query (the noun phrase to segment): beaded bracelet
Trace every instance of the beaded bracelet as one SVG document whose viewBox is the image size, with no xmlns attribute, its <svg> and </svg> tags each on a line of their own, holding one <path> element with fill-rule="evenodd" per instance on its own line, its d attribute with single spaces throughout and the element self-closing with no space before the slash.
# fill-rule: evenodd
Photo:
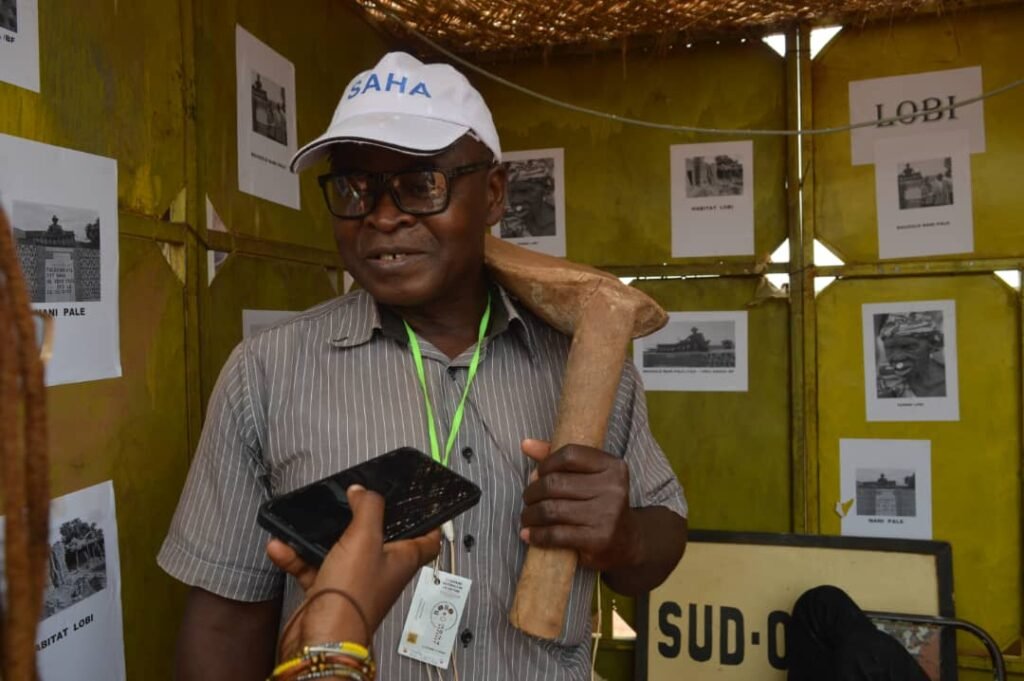
<svg viewBox="0 0 1024 681">
<path fill-rule="evenodd" d="M 331 677 L 353 679 L 360 681 L 372 681 L 375 676 L 376 667 L 369 650 L 360 644 L 348 642 L 338 642 L 305 646 L 302 650 L 301 654 L 290 660 L 283 662 L 276 667 L 268 681 L 303 681 Z"/>
</svg>

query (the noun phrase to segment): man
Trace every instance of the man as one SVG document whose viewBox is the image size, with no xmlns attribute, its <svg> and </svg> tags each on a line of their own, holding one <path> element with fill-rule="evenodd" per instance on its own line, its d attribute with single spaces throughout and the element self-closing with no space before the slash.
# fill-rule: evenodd
<svg viewBox="0 0 1024 681">
<path fill-rule="evenodd" d="M 943 335 L 940 329 L 940 320 L 936 318 L 939 313 L 925 311 L 888 315 L 881 325 L 878 336 L 882 351 L 878 371 L 878 397 L 942 397 L 946 395 L 945 366 L 934 359 L 934 354 L 943 347 Z"/>
<path fill-rule="evenodd" d="M 282 601 L 286 615 L 302 596 L 294 581 L 285 581 L 263 553 L 268 538 L 254 522 L 259 503 L 402 445 L 433 451 L 455 471 L 477 483 L 484 491 L 480 503 L 454 521 L 453 542 L 442 550 L 442 568 L 473 581 L 452 660 L 462 679 L 585 679 L 590 669 L 590 600 L 598 569 L 612 588 L 631 595 L 651 589 L 669 575 L 685 548 L 686 504 L 682 491 L 649 431 L 643 394 L 635 367 L 626 363 L 606 443 L 607 452 L 571 445 L 532 466 L 547 454 L 570 340 L 544 324 L 488 279 L 483 258 L 485 233 L 503 215 L 506 181 L 497 134 L 483 100 L 462 75 L 446 65 L 425 65 L 406 54 L 392 53 L 351 81 L 325 134 L 299 150 L 291 165 L 299 172 L 326 158 L 331 170 L 320 178 L 344 265 L 362 288 L 243 341 L 226 363 L 210 403 L 203 436 L 159 562 L 169 573 L 192 585 L 176 659 L 180 679 L 261 679 L 267 674 Z M 512 628 L 506 616 L 526 550 L 526 543 L 575 549 L 582 556 L 561 638 L 553 642 L 535 640 Z M 378 629 L 375 646 L 382 679 L 430 679 L 433 670 L 396 652 L 413 595 L 408 587 Z M 425 404 L 433 404 L 435 435 L 429 434 Z M 461 429 L 452 420 L 461 412 Z"/>
<path fill-rule="evenodd" d="M 518 166 L 511 171 L 508 184 L 508 207 L 502 221 L 501 232 L 502 238 L 524 237 L 555 236 L 556 230 L 555 207 L 547 200 L 553 187 L 551 176 L 541 163 L 531 166 L 528 162 Z"/>
</svg>

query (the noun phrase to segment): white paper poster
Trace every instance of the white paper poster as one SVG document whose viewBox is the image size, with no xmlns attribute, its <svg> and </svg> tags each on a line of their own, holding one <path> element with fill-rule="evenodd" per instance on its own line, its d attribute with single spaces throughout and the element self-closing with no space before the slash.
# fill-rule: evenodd
<svg viewBox="0 0 1024 681">
<path fill-rule="evenodd" d="M 37 660 L 42 681 L 65 681 L 70 679 L 122 681 L 126 678 L 124 656 L 118 531 L 112 482 L 108 481 L 53 500 L 50 507 L 50 560 L 44 596 L 43 610 L 36 637 Z M 0 539 L 6 536 L 0 524 Z"/>
<path fill-rule="evenodd" d="M 837 511 L 842 517 L 841 535 L 920 539 L 932 539 L 932 497 L 930 440 L 897 440 L 841 439 L 840 444 L 840 500 L 837 504 Z"/>
<path fill-rule="evenodd" d="M 19 260 L 27 283 L 32 309 L 49 312 L 55 319 L 53 356 L 46 369 L 47 386 L 117 377 L 121 375 L 119 346 L 117 164 L 114 160 L 0 134 L 0 202 L 12 222 Z"/>
<path fill-rule="evenodd" d="M 862 310 L 866 411 L 867 421 L 959 421 L 957 353 L 955 301 L 950 300 L 872 304 L 864 304 Z"/>
<path fill-rule="evenodd" d="M 296 209 L 300 208 L 299 177 L 288 170 L 290 160 L 297 148 L 296 139 L 295 74 L 294 65 L 241 27 L 236 25 L 237 132 L 239 190 Z"/>
<path fill-rule="evenodd" d="M 40 92 L 40 73 L 38 23 L 38 0 L 0 0 L 0 81 L 4 81 L 36 92 Z"/>
<path fill-rule="evenodd" d="M 719 143 L 675 145 L 670 146 L 672 257 L 692 257 L 754 254 L 753 145 L 751 141 Z"/>
<path fill-rule="evenodd" d="M 978 66 L 973 67 L 849 82 L 850 123 L 857 123 L 879 120 L 899 116 L 899 121 L 851 130 L 851 153 L 853 166 L 874 163 L 875 143 L 879 140 L 910 135 L 928 134 L 962 129 L 969 132 L 971 154 L 985 151 L 984 111 L 982 101 L 941 113 L 935 110 L 982 94 L 982 69 Z"/>
<path fill-rule="evenodd" d="M 278 323 L 286 320 L 298 314 L 298 311 L 242 309 L 243 331 L 243 338 L 248 338 L 253 336 L 265 329 Z"/>
<path fill-rule="evenodd" d="M 968 131 L 956 130 L 949 132 L 876 141 L 876 195 L 879 236 L 879 255 L 882 259 L 972 252 L 974 248 L 973 237 L 972 190 Z"/>
<path fill-rule="evenodd" d="M 500 223 L 492 228 L 493 235 L 521 246 L 559 257 L 566 256 L 564 165 L 564 149 L 557 148 L 503 153 L 503 162 L 508 172 L 508 186 L 506 210 Z"/>
<path fill-rule="evenodd" d="M 748 315 L 746 311 L 726 311 L 722 312 L 670 312 L 667 326 L 651 335 L 634 341 L 634 361 L 643 378 L 645 389 L 651 391 L 746 391 L 748 387 Z"/>
</svg>

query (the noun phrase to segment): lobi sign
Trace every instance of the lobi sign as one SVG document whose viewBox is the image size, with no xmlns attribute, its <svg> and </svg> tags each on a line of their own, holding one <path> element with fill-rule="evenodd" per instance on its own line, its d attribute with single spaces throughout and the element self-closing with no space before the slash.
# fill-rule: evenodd
<svg viewBox="0 0 1024 681">
<path fill-rule="evenodd" d="M 982 67 L 970 67 L 957 69 L 849 82 L 850 123 L 880 121 L 873 126 L 851 130 L 851 153 L 853 166 L 874 163 L 874 142 L 882 139 L 963 129 L 969 132 L 971 153 L 985 152 L 985 138 L 983 101 L 948 110 L 941 110 L 982 94 Z M 881 122 L 893 118 L 897 120 Z"/>
</svg>

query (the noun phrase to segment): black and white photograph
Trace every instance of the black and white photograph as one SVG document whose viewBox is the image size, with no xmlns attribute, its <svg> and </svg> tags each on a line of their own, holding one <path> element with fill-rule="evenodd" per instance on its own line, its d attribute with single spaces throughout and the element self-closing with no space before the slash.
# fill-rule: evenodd
<svg viewBox="0 0 1024 681">
<path fill-rule="evenodd" d="M 899 164 L 898 185 L 899 208 L 902 210 L 952 205 L 954 201 L 952 157 L 948 157 L 918 161 L 910 161 Z"/>
<path fill-rule="evenodd" d="M 34 92 L 40 92 L 38 0 L 0 0 L 0 80 Z"/>
<path fill-rule="evenodd" d="M 643 353 L 642 365 L 644 369 L 659 367 L 725 367 L 732 368 L 736 367 L 735 321 L 712 321 L 690 322 L 691 326 L 687 327 L 687 322 L 670 325 L 669 335 L 676 335 L 676 341 L 660 342 L 646 348 Z"/>
<path fill-rule="evenodd" d="M 506 161 L 505 165 L 508 173 L 507 204 L 501 223 L 500 236 L 504 239 L 527 237 L 554 236 L 557 231 L 555 200 L 554 158 L 536 158 L 522 161 Z"/>
<path fill-rule="evenodd" d="M 907 312 L 879 313 L 874 315 L 875 351 L 876 355 L 875 374 L 877 397 L 881 399 L 892 399 L 914 397 L 946 397 L 946 370 L 944 356 L 943 312 L 939 309 Z"/>
<path fill-rule="evenodd" d="M 671 253 L 673 257 L 698 257 L 754 254 L 754 212 L 753 141 L 744 141 L 670 145 Z"/>
<path fill-rule="evenodd" d="M 101 295 L 102 263 L 100 245 L 100 215 L 94 210 L 14 200 L 12 215 L 13 229 L 19 260 L 28 286 L 31 303 L 54 303 L 100 301 Z"/>
<path fill-rule="evenodd" d="M 289 172 L 289 163 L 296 150 L 295 66 L 292 62 L 237 24 L 235 38 L 237 163 L 239 191 L 297 210 L 301 209 L 298 175 Z M 206 228 L 214 228 L 209 221 Z"/>
<path fill-rule="evenodd" d="M 46 313 L 54 319 L 52 355 L 45 368 L 45 383 L 50 386 L 121 377 L 120 340 L 118 209 L 118 173 L 117 160 L 2 134 L 0 136 L 0 188 L 0 204 L 11 219 L 17 257 L 25 276 L 32 309 Z"/>
<path fill-rule="evenodd" d="M 288 126 L 285 88 L 274 81 L 269 77 L 254 70 L 250 70 L 251 77 L 252 130 L 282 145 L 287 145 L 288 139 Z"/>
<path fill-rule="evenodd" d="M 88 522 L 80 518 L 75 518 L 60 524 L 58 540 L 51 545 L 49 567 L 45 589 L 42 619 L 46 619 L 104 589 L 107 584 L 106 556 L 103 530 L 94 522 Z"/>
<path fill-rule="evenodd" d="M 565 239 L 564 150 L 559 148 L 504 152 L 502 161 L 508 172 L 508 183 L 506 205 L 503 217 L 492 229 L 492 235 L 530 249 L 559 257 L 566 256 Z"/>
<path fill-rule="evenodd" d="M 36 656 L 40 679 L 47 681 L 62 679 L 102 679 L 106 681 L 125 681 L 125 671 L 121 599 L 121 576 L 117 523 L 113 486 L 110 480 L 51 500 L 49 511 L 49 561 L 45 576 L 43 599 L 36 636 Z M 0 584 L 5 592 L 3 551 L 6 525 L 0 517 Z"/>
<path fill-rule="evenodd" d="M 956 414 L 956 378 L 955 309 L 952 301 L 933 301 L 934 305 L 923 302 L 865 305 L 865 367 L 868 420 L 957 420 L 949 417 Z"/>
<path fill-rule="evenodd" d="M 972 192 L 970 161 L 970 133 L 965 129 L 905 137 L 889 138 L 877 142 L 875 170 L 876 206 L 878 225 L 878 254 L 881 259 L 969 253 L 974 251 Z"/>
<path fill-rule="evenodd" d="M 842 508 L 842 535 L 931 539 L 932 533 L 931 442 L 924 440 L 841 439 L 840 444 L 840 497 L 836 508 Z"/>
<path fill-rule="evenodd" d="M 915 474 L 913 470 L 894 468 L 883 469 L 879 468 L 864 468 L 856 470 L 856 502 L 855 506 L 857 515 L 865 516 L 916 517 L 916 495 Z"/>
<path fill-rule="evenodd" d="M 16 34 L 18 30 L 18 9 L 17 4 L 18 0 L 0 0 L 0 28 Z"/>
<path fill-rule="evenodd" d="M 646 390 L 685 391 L 745 391 L 747 387 L 747 314 L 744 310 L 718 312 L 670 312 L 668 324 L 650 336 L 634 341 L 634 361 L 641 373 Z"/>
<path fill-rule="evenodd" d="M 691 198 L 700 198 L 714 196 L 731 196 L 742 195 L 744 186 L 742 159 L 725 153 L 714 156 L 695 156 L 686 158 L 686 197 Z"/>
</svg>

